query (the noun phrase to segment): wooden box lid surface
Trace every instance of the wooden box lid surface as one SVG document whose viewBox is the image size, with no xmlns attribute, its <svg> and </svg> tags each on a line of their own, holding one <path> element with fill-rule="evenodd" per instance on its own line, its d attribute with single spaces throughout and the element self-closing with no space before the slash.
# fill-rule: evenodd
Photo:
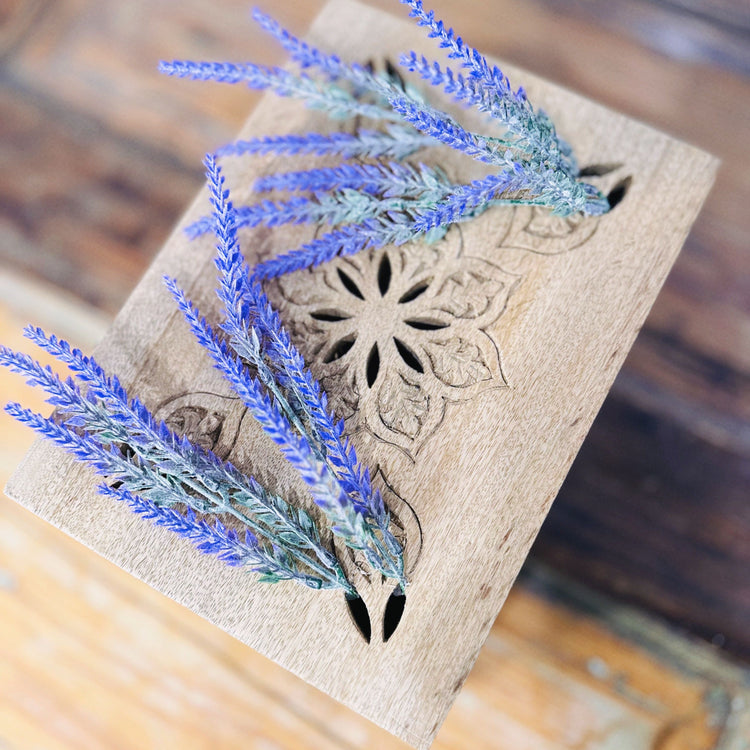
<svg viewBox="0 0 750 750">
<path fill-rule="evenodd" d="M 595 181 L 606 191 L 632 178 L 621 202 L 603 218 L 556 218 L 539 209 L 498 207 L 450 232 L 433 247 L 421 243 L 362 254 L 268 285 L 269 294 L 354 439 L 361 459 L 371 467 L 404 532 L 410 579 L 403 615 L 389 640 L 382 638 L 388 590 L 375 581 L 359 580 L 373 629 L 369 644 L 358 630 L 340 592 L 314 592 L 287 582 L 271 586 L 195 551 L 189 542 L 149 525 L 113 501 L 97 496 L 93 474 L 54 447 L 38 440 L 8 484 L 7 494 L 120 566 L 418 748 L 428 748 L 470 670 L 568 470 L 662 284 L 713 181 L 716 163 L 711 156 L 524 72 L 503 65 L 515 86 L 524 85 L 532 102 L 548 112 L 583 164 L 621 165 Z M 162 418 L 304 503 L 304 489 L 193 340 L 160 279 L 173 274 L 210 317 L 216 314 L 212 238 L 188 242 L 182 228 L 208 210 L 206 195 L 201 193 L 126 304 L 94 355 Z M 439 59 L 435 44 L 411 24 L 348 0 L 332 0 L 310 29 L 309 40 L 350 60 L 381 60 L 411 49 Z M 242 137 L 331 128 L 330 122 L 296 102 L 267 96 L 248 120 Z M 261 173 L 302 167 L 299 160 L 239 159 L 224 162 L 236 205 L 252 200 L 250 186 Z M 250 262 L 293 248 L 313 234 L 310 227 L 244 232 L 243 248 Z M 423 160 L 440 160 L 452 177 L 467 180 L 484 173 L 467 158 L 437 148 Z M 466 112 L 465 121 L 478 130 L 483 124 Z"/>
</svg>

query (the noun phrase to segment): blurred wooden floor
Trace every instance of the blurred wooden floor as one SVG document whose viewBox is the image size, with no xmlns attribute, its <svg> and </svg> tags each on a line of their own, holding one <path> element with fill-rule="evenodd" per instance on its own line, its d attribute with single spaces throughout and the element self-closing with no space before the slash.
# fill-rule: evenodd
<svg viewBox="0 0 750 750">
<path fill-rule="evenodd" d="M 581 581 L 646 609 L 746 659 L 750 656 L 750 292 L 750 9 L 744 2 L 681 0 L 434 0 L 432 5 L 473 44 L 701 146 L 724 159 L 718 182 L 545 524 L 532 556 Z M 248 91 L 162 79 L 154 72 L 157 59 L 179 57 L 277 62 L 282 56 L 249 24 L 246 0 L 228 0 L 212 8 L 197 0 L 150 2 L 146 0 L 6 0 L 0 4 L 0 341 L 15 347 L 23 323 L 36 321 L 90 349 L 200 184 L 202 153 L 231 138 L 256 99 Z M 0 509 L 0 748 L 301 747 L 397 747 L 395 741 L 3 499 Z M 741 683 L 746 677 L 701 648 L 688 646 L 614 608 L 566 598 L 571 585 L 549 580 L 534 566 L 510 599 L 439 740 L 438 747 L 549 748 L 739 748 L 750 734 Z M 3 416 L 0 422 L 0 481 L 6 477 L 31 439 Z M 323 1 L 266 6 L 301 33 Z M 0 392 L 6 401 L 24 387 L 2 373 Z M 371 4 L 403 13 L 396 0 L 379 0 Z"/>
<path fill-rule="evenodd" d="M 356 750 L 405 750 L 406 745 L 108 562 L 6 498 L 0 498 L 0 749 L 5 750 L 208 750 L 214 748 Z M 742 750 L 750 733 L 750 671 L 732 664 L 715 648 L 685 638 L 640 613 L 601 598 L 533 563 L 513 590 L 435 744 L 435 750 L 647 750 Z M 33 349 L 19 334 L 29 320 L 89 350 L 107 325 L 107 317 L 56 290 L 2 271 L 0 275 L 0 340 L 16 349 Z M 32 442 L 27 430 L 4 418 L 0 433 L 1 483 Z M 41 410 L 46 409 L 37 392 L 2 370 L 0 393 Z"/>
</svg>

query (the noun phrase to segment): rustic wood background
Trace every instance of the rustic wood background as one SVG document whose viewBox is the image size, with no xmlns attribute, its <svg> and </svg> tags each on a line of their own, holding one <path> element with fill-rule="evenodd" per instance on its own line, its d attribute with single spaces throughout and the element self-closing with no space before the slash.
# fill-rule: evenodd
<svg viewBox="0 0 750 750">
<path fill-rule="evenodd" d="M 479 47 L 701 146 L 724 159 L 717 184 L 582 451 L 536 545 L 534 556 L 604 591 L 639 604 L 741 656 L 750 657 L 750 508 L 746 501 L 750 467 L 749 319 L 748 240 L 750 88 L 750 12 L 742 2 L 555 0 L 473 2 L 435 1 L 437 12 Z M 11 0 L 0 6 L 0 165 L 0 243 L 3 301 L 12 300 L 22 314 L 5 318 L 4 335 L 34 316 L 70 320 L 80 343 L 91 344 L 104 319 L 117 310 L 201 181 L 200 158 L 205 150 L 231 138 L 255 100 L 252 94 L 231 88 L 177 85 L 153 72 L 156 59 L 184 56 L 279 61 L 281 57 L 247 22 L 247 3 L 233 0 L 209 11 L 202 2 L 161 3 L 78 0 Z M 106 565 L 83 551 L 79 568 L 61 566 L 58 553 L 51 551 L 26 567 L 31 593 L 13 612 L 16 639 L 34 634 L 43 647 L 49 623 L 65 622 L 67 600 L 45 604 L 57 578 Z M 33 721 L 52 712 L 65 725 L 71 690 L 80 674 L 41 674 L 23 687 L 12 718 L 30 748 L 43 731 Z M 3 568 L 19 567 L 13 551 L 47 548 L 52 532 L 4 504 Z M 58 746 L 104 746 L 97 721 L 84 714 L 85 722 L 62 726 Z M 277 4 L 273 11 L 294 30 L 302 32 L 323 2 Z M 53 663 L 75 666 L 95 631 L 74 630 L 66 652 Z M 87 594 L 106 613 L 110 565 Z M 215 648 L 242 662 L 245 680 L 253 664 L 222 638 Z M 113 625 L 111 650 L 127 636 Z M 20 443 L 14 437 L 3 459 L 9 463 Z M 153 676 L 158 658 L 142 649 Z M 20 668 L 29 656 L 21 650 L 14 655 Z M 372 3 L 399 12 L 393 0 Z M 56 288 L 54 296 L 29 292 Z M 154 608 L 157 623 L 169 616 Z M 23 546 L 25 533 L 37 546 Z M 519 605 L 519 617 L 534 618 Z"/>
</svg>

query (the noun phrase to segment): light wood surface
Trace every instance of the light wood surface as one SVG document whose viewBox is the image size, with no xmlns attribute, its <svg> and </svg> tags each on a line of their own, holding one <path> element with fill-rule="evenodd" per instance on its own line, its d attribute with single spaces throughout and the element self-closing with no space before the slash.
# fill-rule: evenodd
<svg viewBox="0 0 750 750">
<path fill-rule="evenodd" d="M 750 452 L 750 325 L 747 238 L 750 234 L 750 151 L 745 144 L 750 112 L 750 18 L 746 2 L 737 0 L 435 0 L 428 4 L 476 46 L 701 147 L 722 159 L 717 182 L 567 478 L 532 551 L 533 556 L 601 590 L 639 604 L 737 655 L 750 656 L 750 505 L 746 501 Z M 247 0 L 225 0 L 209 14 L 200 0 L 129 0 L 13 0 L 0 6 L 0 263 L 53 285 L 110 313 L 117 311 L 203 180 L 199 164 L 204 152 L 232 138 L 258 97 L 238 87 L 181 85 L 156 73 L 157 59 L 181 56 L 188 47 L 205 59 L 281 61 L 282 53 L 249 21 Z M 296 33 L 303 33 L 324 0 L 288 1 L 266 6 Z M 403 18 L 407 10 L 394 0 L 370 0 L 372 4 Z"/>
<path fill-rule="evenodd" d="M 396 750 L 405 744 L 109 562 L 13 502 L 0 498 L 0 737 L 3 750 L 117 750 L 235 748 L 301 750 L 314 746 L 339 750 Z M 649 618 L 596 596 L 535 566 L 513 588 L 462 691 L 435 742 L 435 750 L 602 750 L 613 746 L 637 750 L 739 750 L 750 729 L 748 672 L 729 665 L 714 649 L 686 640 Z M 98 312 L 52 289 L 2 271 L 0 275 L 0 339 L 13 348 L 38 354 L 19 332 L 30 321 L 90 351 L 109 324 Z M 0 412 L 0 482 L 4 482 L 33 441 L 28 431 Z M 44 410 L 39 393 L 3 369 L 0 373 L 0 394 Z"/>
<path fill-rule="evenodd" d="M 147 526 L 93 493 L 91 475 L 46 446 L 36 445 L 8 487 L 9 494 L 102 554 L 417 747 L 428 747 L 470 670 L 564 476 L 653 301 L 712 182 L 715 162 L 706 154 L 512 69 L 508 70 L 569 134 L 583 163 L 623 163 L 605 182 L 631 176 L 633 183 L 622 202 L 603 219 L 571 223 L 524 211 L 496 210 L 450 234 L 434 249 L 386 250 L 394 286 L 421 283 L 430 268 L 427 313 L 450 313 L 445 330 L 411 346 L 420 367 L 382 342 L 401 336 L 401 322 L 367 311 L 359 339 L 375 336 L 381 344 L 380 371 L 367 395 L 363 387 L 365 349 L 358 345 L 326 371 L 326 347 L 336 346 L 333 332 L 309 329 L 311 305 L 320 304 L 326 269 L 310 282 L 306 272 L 275 290 L 275 297 L 306 346 L 324 342 L 307 352 L 334 400 L 345 406 L 358 393 L 355 439 L 364 458 L 407 503 L 391 498 L 406 529 L 406 551 L 412 575 L 404 618 L 389 643 L 382 643 L 382 607 L 387 593 L 358 582 L 377 635 L 369 645 L 353 627 L 342 598 L 283 585 L 268 588 L 197 554 L 187 545 Z M 211 410 L 231 395 L 190 339 L 161 286 L 162 273 L 174 274 L 205 305 L 211 297 L 211 239 L 190 245 L 177 231 L 156 260 L 97 351 L 100 360 L 155 409 L 168 409 L 172 399 L 211 393 Z M 428 51 L 411 27 L 348 2 L 333 2 L 318 19 L 311 37 L 350 55 L 395 55 L 406 46 Z M 229 454 L 234 464 L 272 478 L 284 492 L 300 491 L 267 440 L 233 407 L 225 406 L 223 429 L 240 424 Z M 317 122 L 294 103 L 263 100 L 243 134 L 312 130 Z M 383 251 L 338 264 L 369 295 L 383 262 Z M 248 235 L 250 260 L 297 245 L 304 232 Z M 259 167 L 234 163 L 228 171 L 240 203 Z M 457 158 L 446 161 L 449 171 L 466 179 L 477 175 Z M 393 402 L 398 414 L 411 407 L 408 424 L 393 417 Z M 194 219 L 206 205 L 201 197 L 187 215 Z M 377 306 L 387 309 L 389 297 L 381 285 Z M 417 517 L 409 524 L 409 505 Z"/>
</svg>

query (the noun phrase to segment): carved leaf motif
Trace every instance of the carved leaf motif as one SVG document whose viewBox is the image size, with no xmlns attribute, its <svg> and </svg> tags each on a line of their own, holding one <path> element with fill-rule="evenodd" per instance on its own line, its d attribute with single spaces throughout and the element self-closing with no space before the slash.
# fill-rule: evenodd
<svg viewBox="0 0 750 750">
<path fill-rule="evenodd" d="M 354 372 L 351 367 L 320 379 L 320 383 L 328 398 L 329 405 L 337 416 L 347 420 L 355 414 L 358 408 L 360 397 Z"/>
<path fill-rule="evenodd" d="M 454 272 L 445 279 L 438 293 L 436 301 L 438 308 L 458 318 L 471 319 L 479 317 L 485 313 L 496 297 L 503 293 L 505 285 L 503 282 L 477 270 L 468 268 Z"/>
<path fill-rule="evenodd" d="M 455 387 L 465 387 L 484 381 L 492 379 L 492 372 L 480 347 L 473 343 L 460 338 L 454 338 L 443 341 L 431 341 L 425 345 L 435 376 L 447 385 Z"/>
<path fill-rule="evenodd" d="M 418 435 L 427 416 L 429 409 L 429 396 L 420 387 L 397 372 L 391 372 L 383 383 L 378 394 L 378 412 L 381 420 L 388 429 L 400 433 L 413 440 Z"/>
<path fill-rule="evenodd" d="M 499 247 L 507 249 L 517 249 L 543 255 L 553 255 L 570 251 L 586 243 L 596 231 L 600 220 L 595 217 L 585 218 L 579 214 L 566 217 L 558 217 L 537 208 L 520 207 L 515 210 L 513 228 Z"/>
<path fill-rule="evenodd" d="M 531 219 L 526 228 L 527 233 L 541 237 L 548 238 L 557 238 L 564 237 L 571 234 L 576 230 L 583 220 L 583 214 L 574 214 L 568 217 L 553 216 L 550 212 L 534 209 Z"/>
</svg>

